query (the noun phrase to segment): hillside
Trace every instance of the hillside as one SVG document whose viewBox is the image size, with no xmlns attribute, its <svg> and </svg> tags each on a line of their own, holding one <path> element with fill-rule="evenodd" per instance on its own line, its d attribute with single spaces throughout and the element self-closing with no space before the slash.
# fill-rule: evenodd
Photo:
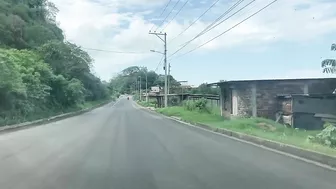
<svg viewBox="0 0 336 189">
<path fill-rule="evenodd" d="M 86 102 L 104 99 L 109 96 L 109 91 L 106 85 L 96 76 L 91 71 L 93 60 L 88 54 L 75 44 L 67 42 L 62 31 L 58 26 L 55 18 L 58 11 L 54 4 L 46 0 L 0 0 L 0 125 L 6 125 L 44 117 L 57 114 L 79 108 Z"/>
</svg>

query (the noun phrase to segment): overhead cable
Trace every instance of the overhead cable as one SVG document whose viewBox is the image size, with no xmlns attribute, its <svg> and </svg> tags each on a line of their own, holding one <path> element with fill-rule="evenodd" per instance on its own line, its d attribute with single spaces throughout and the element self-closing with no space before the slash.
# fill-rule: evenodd
<svg viewBox="0 0 336 189">
<path fill-rule="evenodd" d="M 169 0 L 169 1 L 165 6 L 163 10 L 159 16 L 158 18 L 160 18 L 164 13 L 167 8 L 171 2 L 171 0 Z M 150 30 L 154 30 L 153 29 L 155 25 L 154 23 L 152 27 Z"/>
<path fill-rule="evenodd" d="M 127 54 L 146 54 L 149 52 L 140 52 L 126 51 L 122 51 L 108 50 L 98 49 L 92 48 L 80 47 L 83 49 L 95 51 L 106 52 L 112 53 Z"/>
<path fill-rule="evenodd" d="M 170 57 L 174 55 L 178 52 L 180 51 L 193 41 L 199 37 L 203 35 L 211 30 L 215 28 L 219 25 L 226 21 L 244 9 L 251 4 L 257 0 L 253 0 L 247 4 L 229 16 L 223 20 L 216 24 L 214 24 L 215 22 L 214 22 L 211 24 L 205 29 L 196 36 L 182 45 L 180 48 L 170 55 Z M 230 9 L 225 12 L 226 14 L 232 11 L 232 9 L 239 5 L 234 4 Z M 238 0 L 237 4 L 239 2 Z M 223 15 L 219 16 L 222 17 L 222 16 Z M 215 21 L 217 22 L 219 21 Z"/>
<path fill-rule="evenodd" d="M 190 0 L 186 0 L 184 4 L 182 5 L 178 11 L 173 17 L 166 25 L 162 30 L 162 31 L 166 29 L 168 25 L 172 22 L 181 11 L 189 1 Z"/>
<path fill-rule="evenodd" d="M 271 2 L 262 8 L 260 9 L 256 12 L 244 19 L 230 28 L 226 30 L 220 34 L 210 40 L 209 40 L 201 45 L 200 45 L 197 47 L 177 57 L 180 57 L 190 53 L 200 48 L 216 39 L 220 37 L 231 30 L 238 26 L 249 19 L 256 15 L 262 11 L 270 6 L 277 1 L 279 0 L 275 0 Z"/>
<path fill-rule="evenodd" d="M 158 30 L 167 19 L 170 15 L 177 5 L 181 0 L 180 0 L 176 1 L 176 2 L 172 9 L 171 10 L 164 19 L 161 23 L 161 25 L 160 23 L 155 31 L 159 31 Z"/>
<path fill-rule="evenodd" d="M 180 36 L 185 32 L 199 20 L 211 9 L 221 0 L 217 0 L 204 12 L 195 20 L 185 29 L 170 41 L 171 42 L 176 39 L 176 38 Z"/>
</svg>

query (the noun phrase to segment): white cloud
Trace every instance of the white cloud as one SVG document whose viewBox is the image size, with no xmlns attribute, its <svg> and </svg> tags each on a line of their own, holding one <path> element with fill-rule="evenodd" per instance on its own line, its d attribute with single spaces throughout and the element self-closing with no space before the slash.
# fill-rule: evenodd
<svg viewBox="0 0 336 189">
<path fill-rule="evenodd" d="M 128 51 L 147 52 L 151 49 L 162 50 L 162 42 L 154 36 L 148 34 L 148 30 L 152 27 L 152 21 L 155 21 L 155 16 L 151 16 L 151 20 L 146 19 L 153 12 L 153 15 L 157 14 L 168 0 L 116 0 L 112 1 L 104 0 L 52 0 L 60 10 L 57 20 L 60 22 L 61 27 L 65 32 L 67 39 L 84 47 L 123 51 Z M 295 41 L 299 42 L 312 39 L 334 31 L 336 31 L 336 16 L 333 15 L 336 8 L 336 2 L 322 3 L 317 0 L 280 0 L 263 12 L 230 31 L 221 37 L 206 45 L 201 49 L 206 50 L 220 49 L 249 44 L 255 44 L 260 50 L 264 45 L 284 40 Z M 111 75 L 122 68 L 132 64 L 137 64 L 142 61 L 150 59 L 158 58 L 157 54 L 149 53 L 135 55 L 131 54 L 117 54 L 89 51 L 90 55 L 96 60 L 94 65 L 96 73 L 104 79 L 108 79 Z M 259 0 L 250 7 L 242 11 L 216 28 L 193 42 L 186 48 L 182 52 L 192 49 L 228 29 L 272 0 Z M 171 43 L 168 44 L 169 52 L 171 52 L 184 42 L 190 39 L 202 30 L 224 10 L 228 8 L 228 4 L 222 4 L 205 16 L 205 20 L 200 21 Z M 180 15 L 179 20 L 184 19 L 180 22 L 173 21 L 167 28 L 168 40 L 177 35 L 193 21 L 197 17 L 188 15 L 188 10 L 184 10 L 184 14 Z M 199 16 L 209 5 L 203 5 L 190 11 L 200 10 Z M 158 11 L 151 11 L 158 7 Z M 297 8 L 304 4 L 303 8 Z M 127 11 L 129 8 L 133 12 Z"/>
</svg>

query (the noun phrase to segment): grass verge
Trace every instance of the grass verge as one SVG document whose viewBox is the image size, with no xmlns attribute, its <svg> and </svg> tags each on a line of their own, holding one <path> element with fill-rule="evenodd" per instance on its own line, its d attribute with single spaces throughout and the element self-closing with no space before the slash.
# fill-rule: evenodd
<svg viewBox="0 0 336 189">
<path fill-rule="evenodd" d="M 138 100 L 137 103 L 142 106 L 145 107 L 156 107 L 156 105 L 154 101 L 150 101 L 146 102 L 147 101 L 142 101 Z"/>
<path fill-rule="evenodd" d="M 171 107 L 165 108 L 157 109 L 157 112 L 169 116 L 174 116 L 179 117 L 183 120 L 191 122 L 195 122 L 205 124 L 213 128 L 222 128 L 241 133 L 259 137 L 262 138 L 291 145 L 310 150 L 322 153 L 336 157 L 336 149 L 321 145 L 309 142 L 306 138 L 310 135 L 315 135 L 321 131 L 309 131 L 287 128 L 282 125 L 271 120 L 260 118 L 242 118 L 231 120 L 225 120 L 219 115 L 196 111 L 189 111 L 182 107 Z"/>
</svg>

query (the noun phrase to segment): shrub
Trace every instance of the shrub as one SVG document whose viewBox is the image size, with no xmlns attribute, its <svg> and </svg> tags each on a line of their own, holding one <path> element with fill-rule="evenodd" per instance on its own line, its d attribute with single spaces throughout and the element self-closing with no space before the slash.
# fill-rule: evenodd
<svg viewBox="0 0 336 189">
<path fill-rule="evenodd" d="M 179 104 L 179 98 L 177 97 L 172 97 L 168 100 L 170 100 L 170 105 L 174 106 L 178 106 Z"/>
<path fill-rule="evenodd" d="M 210 112 L 210 111 L 207 105 L 207 100 L 203 98 L 202 98 L 200 99 L 199 99 L 195 101 L 190 100 L 184 101 L 183 105 L 188 111 L 192 111 L 197 110 L 203 112 Z"/>
<path fill-rule="evenodd" d="M 312 142 L 317 143 L 328 146 L 333 148 L 336 147 L 336 128 L 333 124 L 327 123 L 324 126 L 325 129 L 324 129 L 318 134 L 314 137 L 315 136 L 308 136 L 308 140 Z"/>
</svg>

